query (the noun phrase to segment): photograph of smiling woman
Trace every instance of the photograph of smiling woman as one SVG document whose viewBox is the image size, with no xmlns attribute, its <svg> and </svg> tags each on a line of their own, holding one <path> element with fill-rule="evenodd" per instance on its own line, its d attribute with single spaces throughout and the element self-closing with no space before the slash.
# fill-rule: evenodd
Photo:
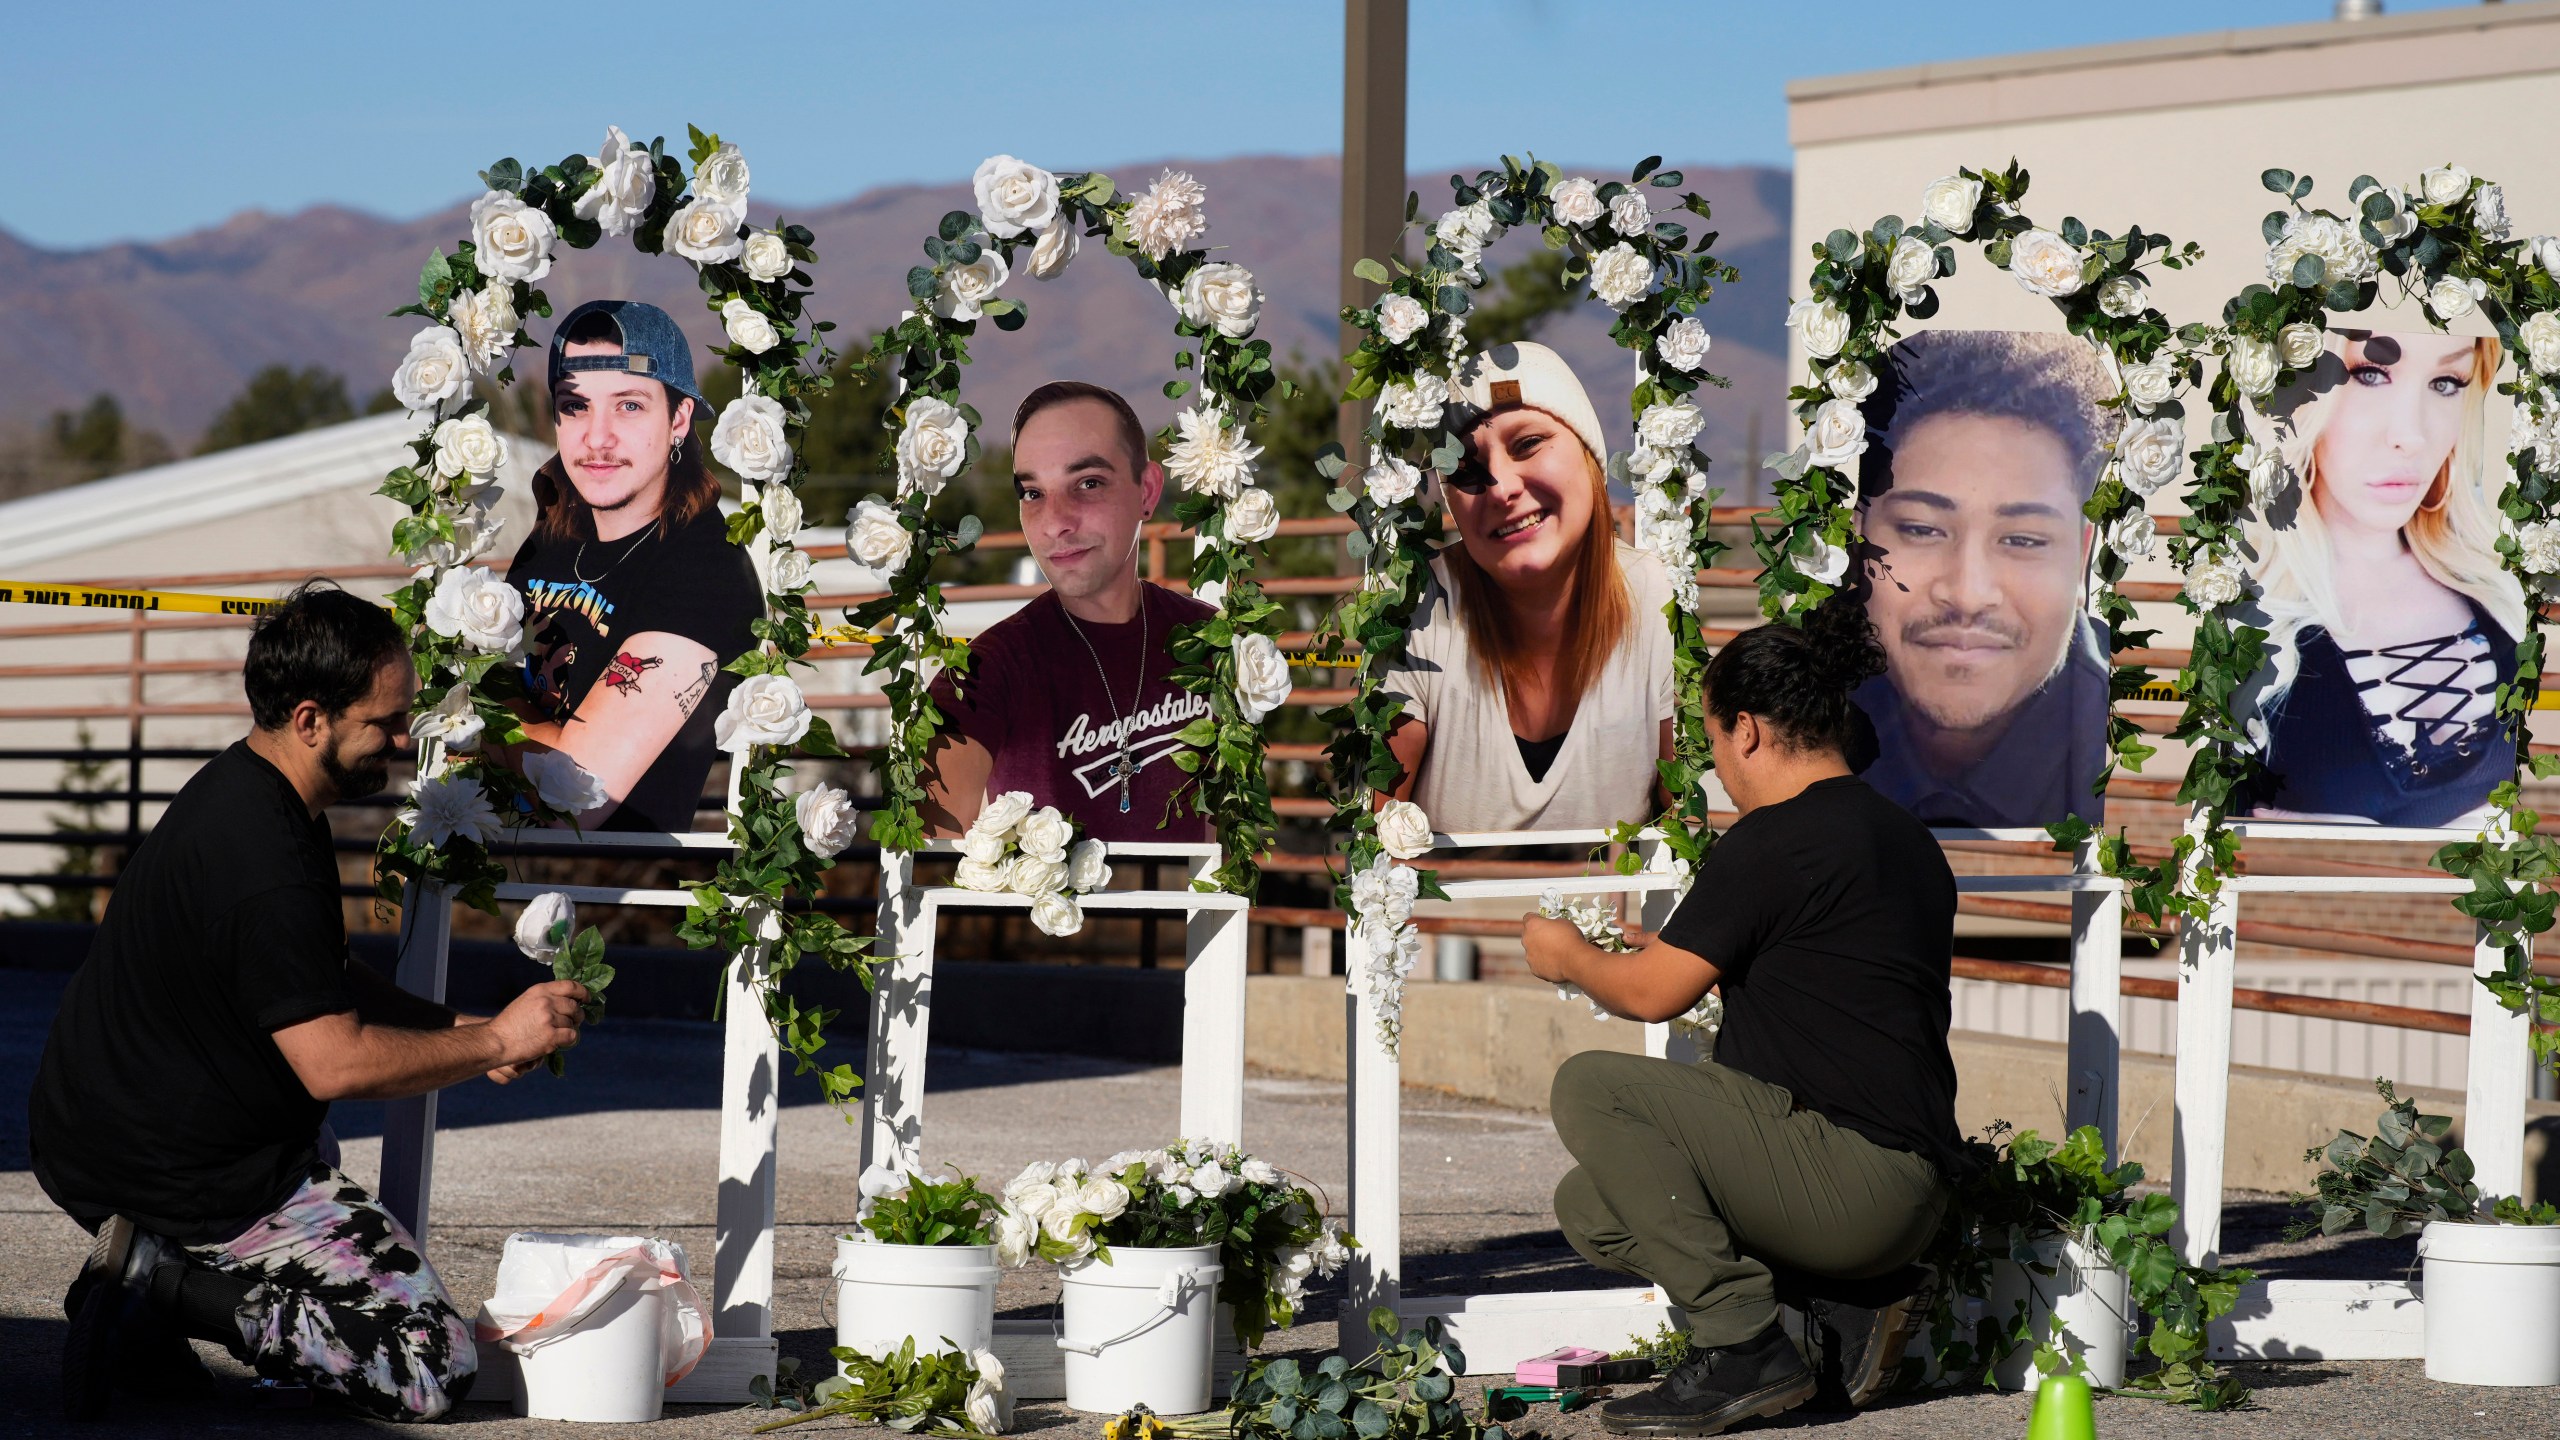
<svg viewBox="0 0 2560 1440">
<path fill-rule="evenodd" d="M 1441 492 L 1457 538 L 1439 550 L 1401 662 L 1385 676 L 1406 707 L 1389 743 L 1404 773 L 1389 795 L 1415 801 L 1443 832 L 1600 827 L 1650 818 L 1662 804 L 1656 761 L 1671 754 L 1674 698 L 1668 577 L 1653 557 L 1617 540 L 1607 491 L 1605 438 L 1588 395 L 1564 359 L 1542 345 L 1497 345 L 1460 367 L 1452 406 L 1469 455 Z"/>
<path fill-rule="evenodd" d="M 2346 820 L 2405 826 L 2448 826 L 2483 808 L 2493 787 L 2511 776 L 2516 753 L 2492 714 L 2496 687 L 2512 680 L 2525 615 L 2523 590 L 2495 552 L 2501 529 L 2487 462 L 2486 400 L 2503 356 L 2498 340 L 2334 330 L 2307 383 L 2288 387 L 2266 402 L 2267 432 L 2283 468 L 2263 506 L 2268 520 L 2250 531 L 2258 596 L 2245 615 L 2268 630 L 2269 667 L 2236 700 L 2245 724 L 2264 739 L 2264 772 L 2239 798 L 2234 810 L 2267 818 Z"/>
</svg>

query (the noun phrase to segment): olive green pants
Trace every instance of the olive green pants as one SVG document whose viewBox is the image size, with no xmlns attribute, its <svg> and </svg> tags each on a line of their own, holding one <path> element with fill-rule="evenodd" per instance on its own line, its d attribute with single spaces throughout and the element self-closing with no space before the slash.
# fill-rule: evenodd
<svg viewBox="0 0 2560 1440">
<path fill-rule="evenodd" d="M 1634 1275 L 1663 1288 L 1669 1301 L 1687 1313 L 1693 1338 L 1704 1347 L 1735 1344 L 1757 1335 L 1777 1318 L 1772 1265 L 1824 1277 L 1854 1279 L 1886 1274 L 1918 1258 L 1935 1234 L 1951 1193 L 1933 1165 L 1918 1156 L 1886 1148 L 1796 1107 L 1788 1090 L 1711 1063 L 1689 1064 L 1611 1052 L 1584 1052 L 1566 1060 L 1552 1085 L 1552 1115 L 1559 1137 L 1578 1163 L 1559 1184 L 1554 1203 L 1561 1229 L 1576 1251 L 1597 1267 Z"/>
</svg>

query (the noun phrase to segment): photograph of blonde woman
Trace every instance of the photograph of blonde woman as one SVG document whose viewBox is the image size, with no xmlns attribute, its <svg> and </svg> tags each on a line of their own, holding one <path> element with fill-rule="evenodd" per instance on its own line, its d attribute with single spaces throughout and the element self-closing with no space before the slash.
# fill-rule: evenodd
<svg viewBox="0 0 2560 1440">
<path fill-rule="evenodd" d="M 1468 457 L 1440 488 L 1456 536 L 1438 553 L 1401 662 L 1385 675 L 1405 710 L 1389 741 L 1403 772 L 1391 796 L 1416 802 L 1444 833 L 1597 827 L 1648 819 L 1662 804 L 1656 761 L 1672 754 L 1674 693 L 1668 578 L 1655 558 L 1617 539 L 1606 481 L 1607 443 L 1585 388 L 1560 356 L 1543 346 L 1526 342 L 1495 347 L 1466 363 L 1452 389 Z"/>
<path fill-rule="evenodd" d="M 2286 477 L 2251 534 L 2258 622 L 2268 630 L 2269 665 L 2241 698 L 2263 741 L 2263 772 L 2234 808 L 2257 816 L 2418 827 L 2453 825 L 2486 805 L 2491 789 L 2512 775 L 2516 748 L 2493 715 L 2494 692 L 2516 674 L 2516 640 L 2525 621 L 2525 595 L 2496 552 L 2501 522 L 2493 487 L 2505 484 L 2504 466 L 2490 464 L 2484 411 L 2502 359 L 2498 340 L 2336 330 L 2308 381 L 2282 390 L 2266 406 L 2271 441 L 2283 462 Z"/>
</svg>

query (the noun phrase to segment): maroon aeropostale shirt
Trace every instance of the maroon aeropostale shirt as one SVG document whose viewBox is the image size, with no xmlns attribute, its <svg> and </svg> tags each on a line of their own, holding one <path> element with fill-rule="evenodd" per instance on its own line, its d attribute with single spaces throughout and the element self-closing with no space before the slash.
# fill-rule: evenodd
<svg viewBox="0 0 2560 1440">
<path fill-rule="evenodd" d="M 1208 823 L 1188 812 L 1188 801 L 1171 814 L 1173 797 L 1192 778 L 1173 763 L 1178 731 L 1211 712 L 1209 698 L 1174 686 L 1168 642 L 1175 627 L 1209 617 L 1212 608 L 1159 586 L 1142 583 L 1144 618 L 1116 625 L 1073 620 L 1053 593 L 1042 594 L 971 642 L 971 668 L 958 685 L 945 673 L 930 690 L 951 731 L 980 743 L 994 759 L 987 792 L 1027 791 L 1038 805 L 1055 805 L 1093 838 L 1109 841 L 1207 842 L 1214 838 Z M 1125 811 L 1115 767 L 1125 729 L 1133 766 Z"/>
</svg>

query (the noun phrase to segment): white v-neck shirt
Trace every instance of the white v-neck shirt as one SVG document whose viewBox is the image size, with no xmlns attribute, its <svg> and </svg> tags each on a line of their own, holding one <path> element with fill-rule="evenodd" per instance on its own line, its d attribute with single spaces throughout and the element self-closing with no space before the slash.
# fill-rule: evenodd
<svg viewBox="0 0 2560 1440">
<path fill-rule="evenodd" d="M 1617 552 L 1633 609 L 1627 634 L 1580 702 L 1558 753 L 1542 779 L 1532 779 L 1510 725 L 1506 698 L 1496 676 L 1478 676 L 1469 653 L 1465 618 L 1454 597 L 1444 560 L 1436 560 L 1401 662 L 1384 672 L 1385 685 L 1404 700 L 1405 712 L 1428 725 L 1430 741 L 1412 797 L 1442 832 L 1499 831 L 1588 828 L 1649 819 L 1654 814 L 1661 722 L 1673 714 L 1675 703 L 1671 636 L 1664 609 L 1672 598 L 1667 576 L 1654 556 L 1619 542 Z"/>
</svg>

